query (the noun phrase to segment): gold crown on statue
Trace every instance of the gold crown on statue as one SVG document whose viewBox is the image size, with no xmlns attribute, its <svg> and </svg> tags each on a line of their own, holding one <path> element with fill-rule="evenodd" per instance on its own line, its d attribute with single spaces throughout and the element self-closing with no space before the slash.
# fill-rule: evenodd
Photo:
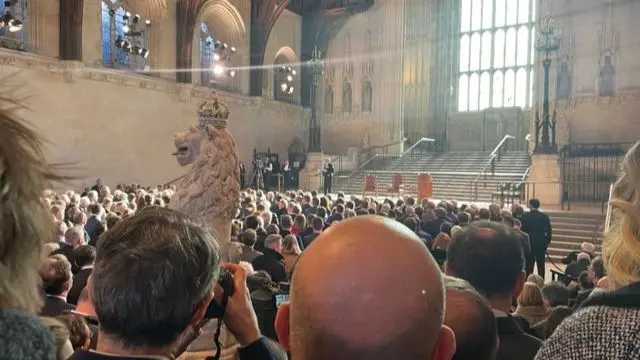
<svg viewBox="0 0 640 360">
<path fill-rule="evenodd" d="M 199 105 L 198 110 L 198 124 L 200 127 L 204 127 L 208 125 L 213 125 L 215 128 L 220 129 L 226 128 L 229 111 L 226 105 L 221 102 L 220 101 L 218 96 L 214 91 L 204 102 Z"/>
</svg>

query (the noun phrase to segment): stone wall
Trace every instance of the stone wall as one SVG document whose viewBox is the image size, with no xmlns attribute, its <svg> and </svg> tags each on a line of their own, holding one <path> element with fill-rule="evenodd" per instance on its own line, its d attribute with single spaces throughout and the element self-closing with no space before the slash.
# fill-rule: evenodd
<svg viewBox="0 0 640 360">
<path fill-rule="evenodd" d="M 173 135 L 196 123 L 196 107 L 209 94 L 206 89 L 187 84 L 180 84 L 152 77 L 134 75 L 101 68 L 85 66 L 79 63 L 65 63 L 45 57 L 0 49 L 0 74 L 3 78 L 4 93 L 20 98 L 29 109 L 21 112 L 24 118 L 33 124 L 47 139 L 47 156 L 51 162 L 71 162 L 75 164 L 73 173 L 85 183 L 100 175 L 106 183 L 131 182 L 146 184 L 164 183 L 180 175 L 184 170 L 180 168 L 170 154 L 174 151 Z M 235 94 L 222 93 L 221 97 L 231 111 L 229 127 L 234 136 L 241 159 L 248 165 L 253 148 L 264 149 L 268 147 L 284 156 L 294 137 L 305 138 L 307 111 L 297 107 L 258 98 L 250 98 Z"/>
</svg>

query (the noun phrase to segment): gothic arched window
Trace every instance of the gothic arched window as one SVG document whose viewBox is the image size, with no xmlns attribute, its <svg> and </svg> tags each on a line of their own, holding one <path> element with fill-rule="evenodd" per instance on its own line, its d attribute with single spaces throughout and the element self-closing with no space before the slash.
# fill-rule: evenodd
<svg viewBox="0 0 640 360">
<path fill-rule="evenodd" d="M 201 28 L 200 45 L 200 64 L 201 84 L 204 86 L 211 86 L 212 75 L 210 70 L 213 66 L 213 56 L 215 40 L 211 35 L 208 25 L 202 21 L 200 28 Z"/>
<path fill-rule="evenodd" d="M 363 112 L 371 112 L 372 108 L 372 88 L 371 83 L 369 80 L 365 80 L 363 86 L 363 93 L 362 108 Z"/>
<path fill-rule="evenodd" d="M 342 104 L 343 112 L 346 113 L 351 113 L 352 111 L 352 91 L 351 84 L 345 79 L 343 87 L 343 99 Z"/>
<path fill-rule="evenodd" d="M 27 0 L 16 0 L 14 1 L 0 1 L 0 16 L 10 15 L 22 25 L 18 25 L 4 25 L 0 30 L 0 38 L 1 36 L 0 46 L 17 50 L 26 50 L 26 44 L 28 41 L 28 17 Z"/>
<path fill-rule="evenodd" d="M 513 106 L 532 107 L 532 82 L 534 69 L 533 62 L 533 43 L 535 39 L 534 21 L 535 17 L 535 0 L 460 0 L 459 66 L 458 77 L 458 111 L 476 111 L 491 107 L 508 107 Z"/>
<path fill-rule="evenodd" d="M 104 1 L 102 1 L 101 25 L 102 41 L 102 58 L 104 66 L 115 67 L 129 67 L 129 53 L 115 46 L 116 39 L 121 38 L 124 40 L 128 40 L 124 30 L 125 22 L 123 18 L 127 12 L 123 7 L 112 8 Z"/>
<path fill-rule="evenodd" d="M 331 86 L 327 86 L 326 91 L 325 89 L 324 108 L 324 112 L 327 114 L 332 114 L 333 112 L 333 99 L 334 95 L 333 90 Z"/>
</svg>

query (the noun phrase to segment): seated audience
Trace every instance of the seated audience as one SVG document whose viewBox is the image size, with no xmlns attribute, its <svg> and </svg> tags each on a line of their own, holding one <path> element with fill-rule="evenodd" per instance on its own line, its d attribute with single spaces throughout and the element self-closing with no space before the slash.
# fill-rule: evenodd
<svg viewBox="0 0 640 360">
<path fill-rule="evenodd" d="M 525 270 L 533 269 L 533 262 L 534 260 L 532 255 L 531 246 L 529 235 L 521 230 L 520 229 L 521 224 L 519 219 L 512 217 L 508 215 L 502 218 L 502 223 L 509 227 L 513 228 L 514 232 L 521 244 L 525 261 Z"/>
<path fill-rule="evenodd" d="M 602 257 L 595 257 L 591 262 L 588 269 L 588 281 L 592 286 L 589 288 L 579 292 L 575 301 L 574 308 L 579 307 L 591 294 L 594 290 L 599 280 L 606 276 L 606 272 L 604 264 Z"/>
<path fill-rule="evenodd" d="M 304 249 L 308 248 L 315 239 L 315 238 L 321 234 L 324 229 L 324 222 L 322 218 L 320 217 L 314 217 L 311 222 L 312 228 L 313 229 L 312 233 L 304 237 L 303 240 Z"/>
<path fill-rule="evenodd" d="M 571 251 L 564 259 L 563 257 L 562 263 L 568 265 L 572 263 L 577 262 L 578 260 L 577 256 L 581 253 L 586 253 L 588 254 L 590 258 L 594 257 L 595 251 L 595 245 L 591 243 L 587 242 L 582 242 L 580 251 Z"/>
<path fill-rule="evenodd" d="M 542 289 L 542 295 L 547 308 L 552 309 L 559 306 L 569 306 L 570 296 L 570 290 L 563 284 L 559 282 L 552 282 L 544 285 Z"/>
<path fill-rule="evenodd" d="M 531 274 L 527 276 L 527 282 L 531 282 L 535 284 L 541 289 L 543 288 L 544 284 L 544 280 L 540 275 L 536 274 Z"/>
<path fill-rule="evenodd" d="M 29 360 L 48 360 L 55 359 L 56 349 L 51 334 L 36 316 L 43 302 L 40 283 L 41 279 L 38 270 L 41 263 L 41 250 L 43 242 L 48 241 L 54 232 L 51 215 L 43 208 L 40 198 L 48 184 L 61 179 L 56 170 L 47 164 L 44 154 L 41 141 L 33 130 L 23 124 L 22 119 L 4 109 L 8 106 L 15 108 L 16 103 L 6 104 L 0 108 L 0 162 L 1 166 L 0 187 L 0 247 L 0 353 L 0 359 Z"/>
<path fill-rule="evenodd" d="M 257 241 L 257 232 L 253 229 L 247 229 L 242 233 L 241 240 L 243 244 L 242 247 L 242 254 L 241 261 L 245 261 L 250 263 L 256 258 L 264 254 L 263 253 L 254 249 L 254 247 Z"/>
<path fill-rule="evenodd" d="M 526 282 L 520 294 L 517 299 L 517 303 L 518 305 L 514 314 L 524 319 L 532 326 L 545 319 L 548 315 L 549 311 L 544 302 L 541 289 L 535 284 L 530 282 Z"/>
<path fill-rule="evenodd" d="M 407 217 L 403 222 L 405 226 L 406 226 L 410 229 L 415 232 L 418 237 L 422 240 L 427 248 L 431 248 L 433 242 L 433 238 L 427 233 L 421 230 L 419 226 L 419 223 L 415 217 Z"/>
<path fill-rule="evenodd" d="M 74 257 L 79 268 L 78 274 L 74 275 L 72 287 L 67 297 L 67 302 L 70 304 L 76 305 L 81 292 L 85 288 L 87 281 L 93 270 L 96 256 L 96 251 L 94 247 L 90 245 L 85 245 L 78 248 L 74 251 Z"/>
<path fill-rule="evenodd" d="M 102 209 L 99 204 L 94 203 L 88 206 L 89 213 L 89 217 L 84 227 L 85 232 L 89 235 L 90 241 L 95 242 L 100 234 L 105 230 L 101 228 L 102 224 L 101 221 Z"/>
<path fill-rule="evenodd" d="M 55 359 L 60 360 L 66 360 L 70 358 L 74 350 L 72 345 L 70 341 L 70 332 L 63 323 L 53 318 L 49 317 L 41 317 L 40 319 L 43 325 L 47 327 L 51 334 L 55 344 L 56 350 L 55 355 Z"/>
<path fill-rule="evenodd" d="M 287 275 L 287 282 L 290 277 L 294 266 L 299 256 L 302 252 L 299 247 L 296 236 L 292 234 L 286 236 L 283 240 L 283 247 L 282 254 L 284 258 L 283 261 L 285 266 L 285 270 Z"/>
<path fill-rule="evenodd" d="M 73 276 L 70 262 L 62 255 L 53 255 L 45 261 L 42 271 L 43 288 L 46 295 L 44 307 L 40 311 L 41 316 L 53 317 L 68 313 L 76 308 L 67 302 L 67 296 L 73 284 Z"/>
<path fill-rule="evenodd" d="M 441 207 L 437 207 L 434 211 L 435 211 L 435 218 L 431 220 L 425 221 L 422 227 L 424 231 L 432 236 L 432 238 L 436 238 L 441 231 L 441 226 L 445 223 L 450 224 L 447 220 L 447 213 L 445 209 Z"/>
<path fill-rule="evenodd" d="M 588 271 L 589 266 L 591 261 L 591 257 L 588 253 L 584 252 L 580 252 L 576 257 L 576 261 L 574 261 L 567 265 L 564 272 L 568 282 L 577 281 L 580 275 L 584 271 Z"/>
<path fill-rule="evenodd" d="M 265 239 L 265 249 L 263 254 L 252 261 L 252 265 L 255 271 L 265 270 L 274 282 L 287 282 L 288 280 L 287 274 L 283 260 L 285 259 L 282 254 L 283 248 L 283 239 L 280 235 L 272 234 Z"/>
<path fill-rule="evenodd" d="M 495 317 L 489 304 L 469 283 L 461 279 L 445 276 L 446 306 L 444 324 L 452 329 L 456 338 L 456 351 L 452 359 L 457 360 L 494 360 L 498 347 L 498 337 Z"/>
<path fill-rule="evenodd" d="M 551 335 L 564 319 L 572 315 L 573 311 L 570 307 L 566 306 L 559 306 L 554 308 L 550 311 L 549 316 L 544 320 L 533 326 L 530 330 L 539 338 L 544 340 L 548 339 Z"/>
<path fill-rule="evenodd" d="M 292 358 L 309 360 L 324 359 L 362 359 L 449 360 L 455 351 L 455 342 L 453 332 L 443 324 L 444 312 L 444 293 L 442 276 L 434 260 L 415 233 L 393 220 L 372 216 L 360 216 L 342 222 L 331 227 L 316 239 L 300 258 L 291 284 L 290 325 L 290 344 Z M 390 294 L 399 294 L 403 299 L 402 306 L 390 306 L 389 299 L 383 296 L 370 296 L 383 288 Z M 380 264 L 393 271 L 378 272 Z"/>
<path fill-rule="evenodd" d="M 58 316 L 56 319 L 65 325 L 65 326 L 69 332 L 69 339 L 74 350 L 83 349 L 87 350 L 90 348 L 91 332 L 86 320 L 81 315 L 71 314 Z"/>
<path fill-rule="evenodd" d="M 91 295 L 100 324 L 97 351 L 78 350 L 72 359 L 127 359 L 133 356 L 137 359 L 153 359 L 178 355 L 185 346 L 182 342 L 189 342 L 197 333 L 208 307 L 214 296 L 214 287 L 219 273 L 220 263 L 219 249 L 213 235 L 179 212 L 157 207 L 146 207 L 135 215 L 122 221 L 106 233 L 99 243 L 96 262 L 91 281 Z M 224 319 L 225 324 L 239 342 L 240 359 L 268 359 L 273 356 L 259 332 L 255 314 L 248 299 L 245 271 L 237 265 L 224 265 L 234 275 L 234 293 L 229 298 Z"/>
<path fill-rule="evenodd" d="M 93 304 L 90 298 L 90 294 L 88 286 L 82 290 L 78 299 L 78 302 L 75 310 L 70 313 L 81 316 L 84 318 L 89 327 L 91 334 L 89 349 L 95 350 L 97 346 L 98 330 L 98 325 L 99 325 Z"/>
<path fill-rule="evenodd" d="M 579 310 L 563 321 L 545 343 L 538 356 L 538 360 L 627 359 L 640 359 L 640 307 L 640 241 L 640 229 L 638 222 L 640 215 L 640 141 L 632 147 L 623 159 L 620 175 L 613 187 L 611 226 L 605 234 L 602 246 L 602 262 L 609 278 L 609 291 L 593 294 L 582 303 Z M 606 276 L 599 270 L 595 269 L 594 262 L 597 258 L 591 264 L 590 273 L 594 272 L 593 278 Z"/>
<path fill-rule="evenodd" d="M 496 317 L 499 339 L 499 348 L 496 356 L 496 360 L 533 359 L 541 345 L 540 340 L 528 334 L 522 329 L 520 321 L 510 315 L 512 299 L 520 295 L 525 282 L 524 261 L 520 243 L 511 229 L 499 223 L 484 221 L 473 222 L 453 239 L 447 253 L 447 260 L 444 267 L 447 275 L 458 277 L 468 281 L 475 289 L 485 297 L 492 307 Z"/>
</svg>

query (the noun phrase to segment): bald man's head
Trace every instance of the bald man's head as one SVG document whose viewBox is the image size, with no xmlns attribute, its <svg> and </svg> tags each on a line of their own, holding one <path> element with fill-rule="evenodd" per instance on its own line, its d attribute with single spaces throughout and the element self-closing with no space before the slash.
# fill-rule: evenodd
<svg viewBox="0 0 640 360">
<path fill-rule="evenodd" d="M 363 216 L 350 219 L 332 226 L 318 237 L 300 258 L 292 281 L 291 294 L 291 349 L 293 358 L 304 360 L 377 359 L 450 359 L 455 347 L 452 331 L 443 326 L 444 306 L 444 289 L 442 276 L 436 263 L 415 233 L 398 222 L 375 216 Z"/>
</svg>

